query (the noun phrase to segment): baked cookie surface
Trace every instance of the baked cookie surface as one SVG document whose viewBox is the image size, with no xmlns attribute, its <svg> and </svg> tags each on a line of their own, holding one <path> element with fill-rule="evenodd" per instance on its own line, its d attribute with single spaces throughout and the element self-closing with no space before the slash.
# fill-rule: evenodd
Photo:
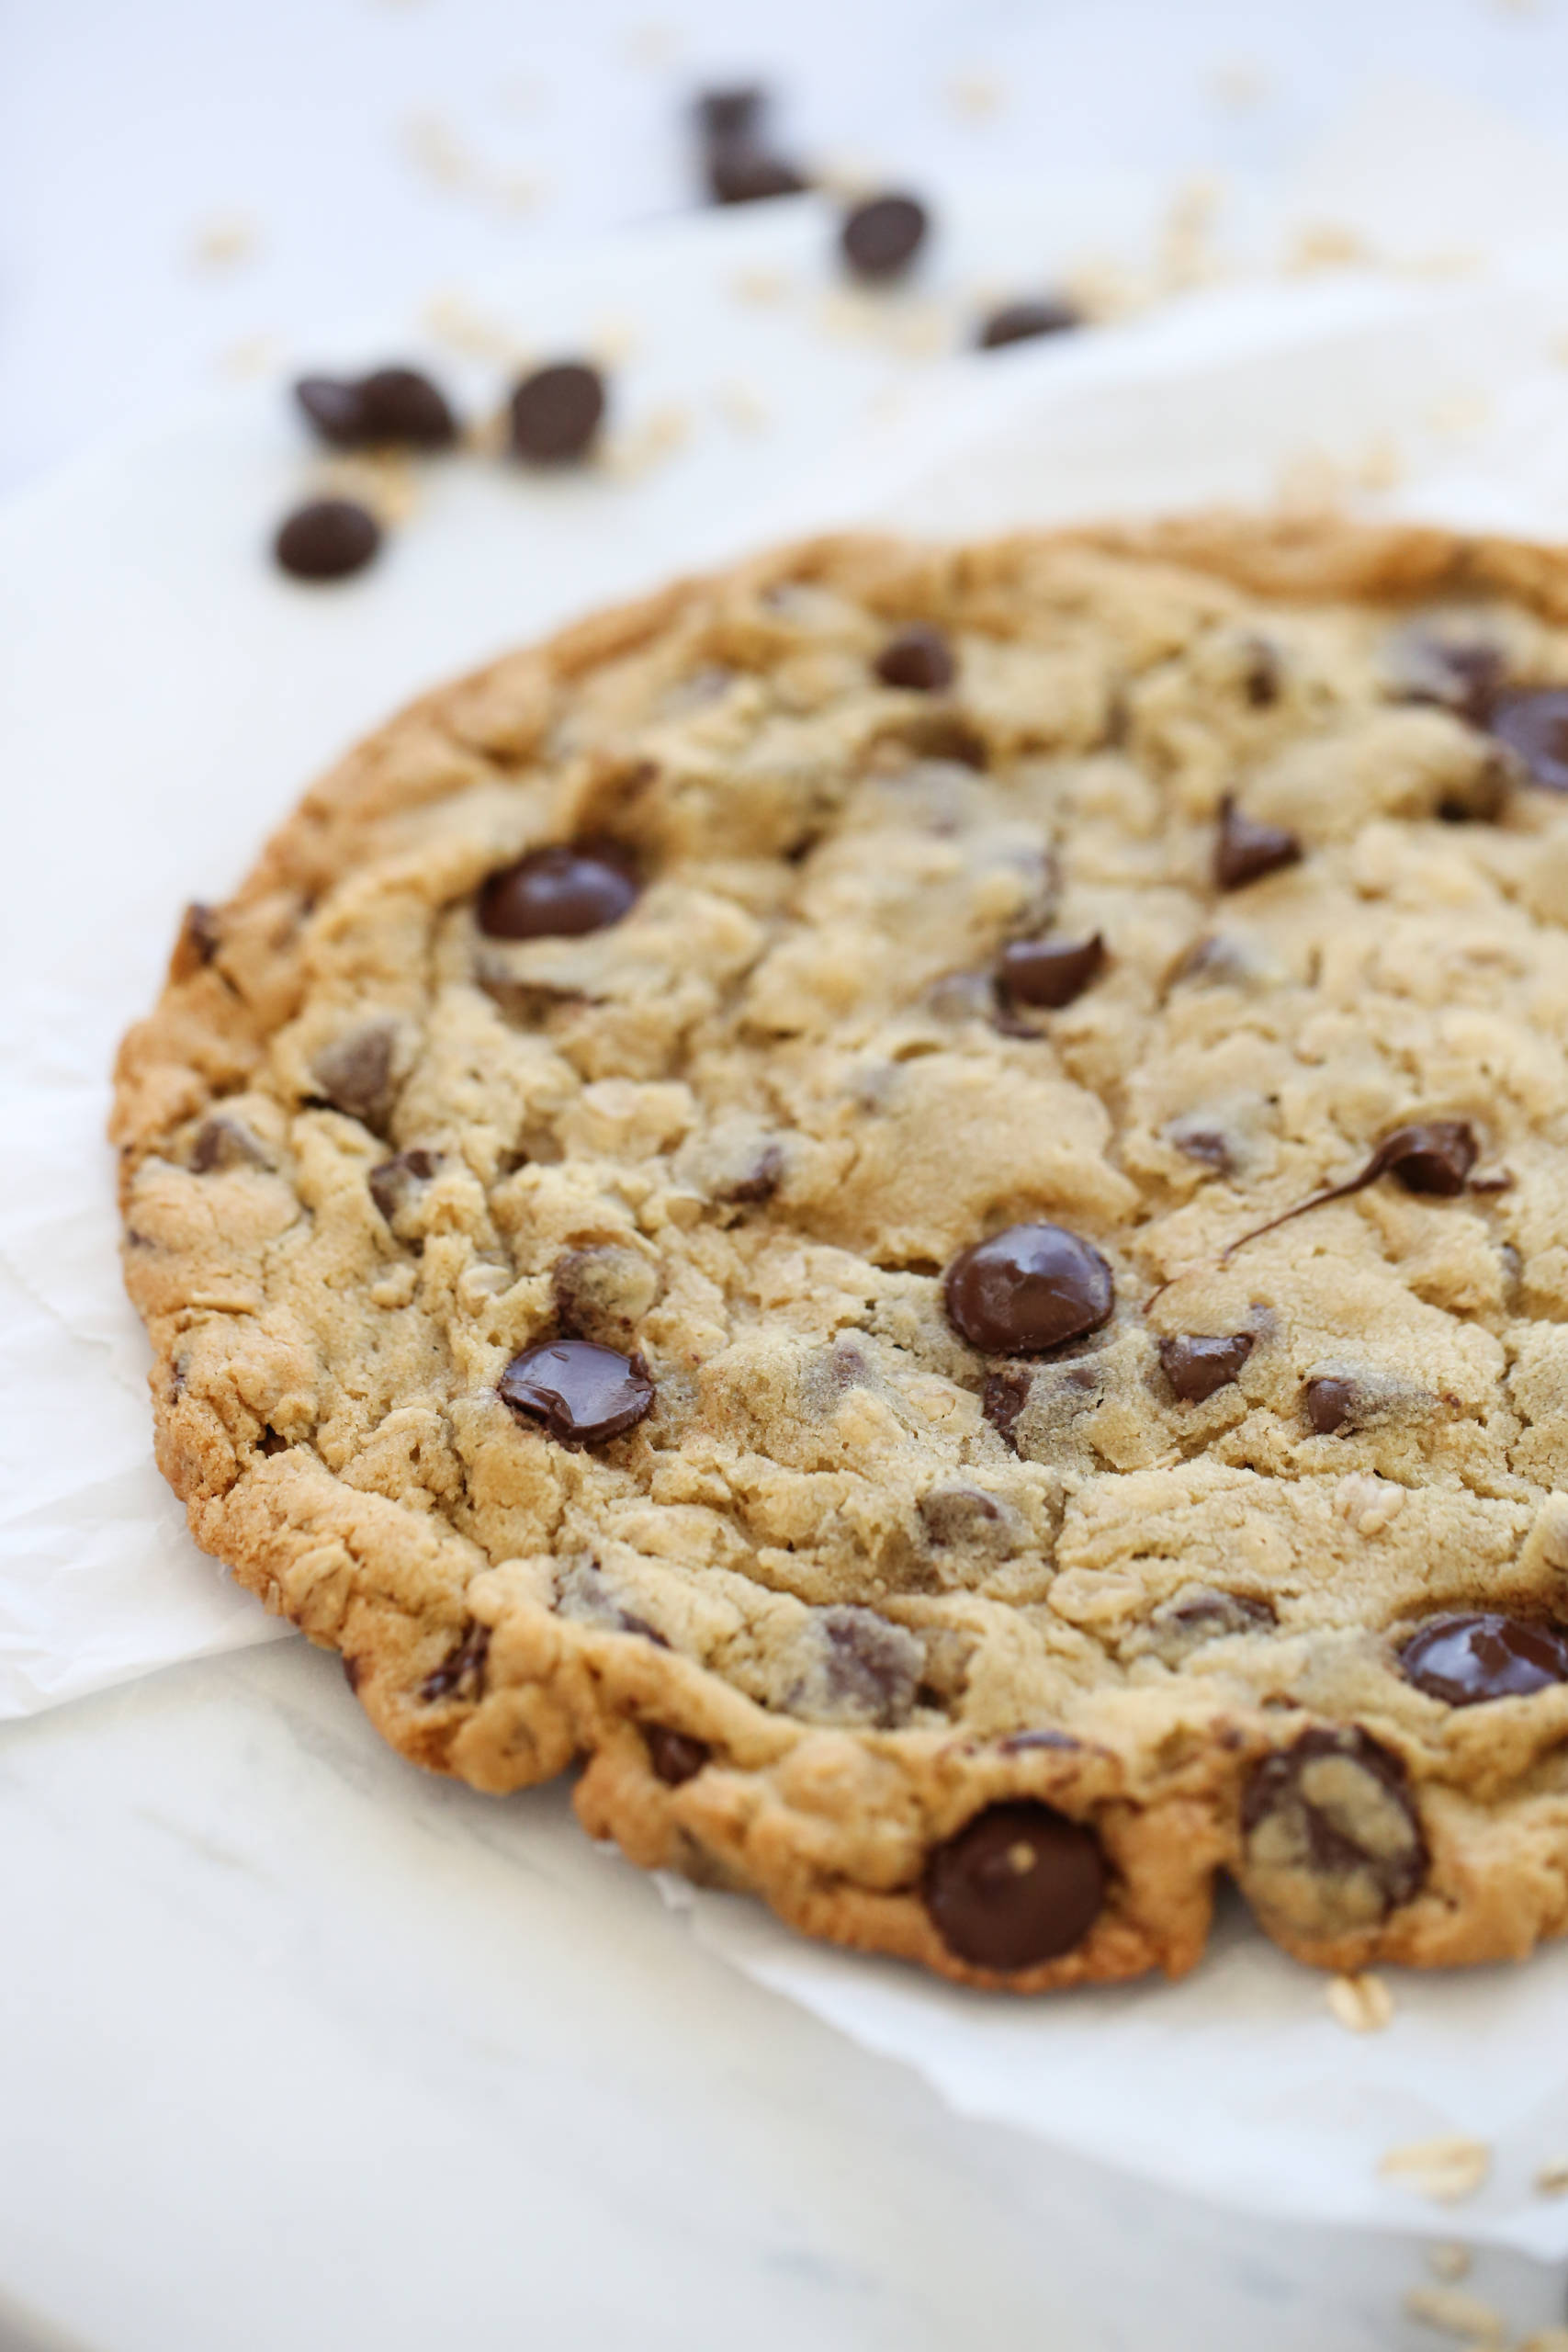
<svg viewBox="0 0 1568 2352">
<path fill-rule="evenodd" d="M 1223 1869 L 1287 1950 L 1333 1967 L 1517 1956 L 1568 1917 L 1568 555 L 1442 533 L 1213 520 L 945 550 L 850 537 L 789 550 L 592 622 L 416 704 L 314 788 L 231 903 L 189 910 L 159 1008 L 125 1040 L 117 1083 L 128 1285 L 152 1335 L 158 1455 L 202 1545 L 343 1662 L 361 1704 L 404 1755 L 502 1793 L 585 1759 L 578 1811 L 637 1860 L 758 1893 L 803 1930 L 1021 1991 L 1192 1964 Z"/>
</svg>

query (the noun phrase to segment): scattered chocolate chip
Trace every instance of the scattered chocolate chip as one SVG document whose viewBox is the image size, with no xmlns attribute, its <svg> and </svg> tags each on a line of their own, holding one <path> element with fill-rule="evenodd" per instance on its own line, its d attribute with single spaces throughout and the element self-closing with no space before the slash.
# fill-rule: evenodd
<svg viewBox="0 0 1568 2352">
<path fill-rule="evenodd" d="M 295 578 L 315 582 L 333 580 L 357 572 L 373 560 L 381 543 L 382 530 L 373 515 L 362 505 L 347 499 L 324 499 L 305 503 L 288 517 L 276 535 L 273 549 L 279 567 Z"/>
<path fill-rule="evenodd" d="M 659 1269 L 638 1251 L 626 1245 L 605 1244 L 563 1252 L 552 1268 L 552 1295 L 563 1335 L 590 1340 L 601 1346 L 624 1349 L 633 1340 L 637 1327 L 656 1303 L 660 1293 Z"/>
<path fill-rule="evenodd" d="M 1018 1512 L 1006 1501 L 970 1485 L 952 1485 L 931 1488 L 920 1498 L 917 1509 L 926 1537 L 934 1547 L 977 1552 L 992 1559 L 1009 1556 L 1019 1548 L 1022 1530 Z"/>
<path fill-rule="evenodd" d="M 375 1129 L 384 1123 L 393 1097 L 394 1028 L 381 1021 L 351 1031 L 317 1053 L 310 1072 L 321 1095 L 331 1106 Z"/>
<path fill-rule="evenodd" d="M 998 1753 L 1010 1754 L 1039 1750 L 1075 1750 L 1081 1745 L 1076 1738 L 1058 1730 L 1047 1728 L 1023 1730 L 1008 1736 L 998 1742 Z"/>
<path fill-rule="evenodd" d="M 264 1430 L 257 1448 L 263 1454 L 270 1457 L 288 1449 L 289 1441 L 269 1426 Z"/>
<path fill-rule="evenodd" d="M 579 1448 L 614 1438 L 642 1419 L 653 1405 L 655 1390 L 642 1360 L 592 1342 L 568 1339 L 538 1343 L 523 1351 L 508 1364 L 498 1384 L 498 1393 L 516 1415 L 541 1419 L 549 1436 L 563 1444 Z"/>
<path fill-rule="evenodd" d="M 1418 1689 L 1453 1706 L 1467 1706 L 1506 1697 L 1528 1696 L 1545 1688 L 1568 1681 L 1568 1632 L 1493 1612 L 1447 1614 L 1429 1621 L 1401 1645 L 1398 1655 L 1402 1673 Z"/>
<path fill-rule="evenodd" d="M 357 1692 L 361 1677 L 361 1664 L 357 1657 L 345 1652 L 341 1654 L 341 1663 L 345 1680 L 352 1692 Z"/>
<path fill-rule="evenodd" d="M 1303 1398 L 1307 1418 L 1314 1433 L 1325 1435 L 1340 1432 L 1352 1425 L 1359 1397 L 1354 1381 L 1339 1376 L 1327 1375 L 1311 1379 L 1305 1385 Z"/>
<path fill-rule="evenodd" d="M 1003 1440 L 1016 1451 L 1016 1423 L 1029 1399 L 1032 1380 L 1032 1373 L 1020 1366 L 1004 1366 L 987 1374 L 982 1392 L 982 1415 Z"/>
<path fill-rule="evenodd" d="M 852 272 L 861 278 L 876 283 L 900 275 L 912 262 L 927 234 L 929 223 L 926 209 L 915 198 L 892 193 L 856 203 L 844 218 L 840 233 L 840 253 Z"/>
<path fill-rule="evenodd" d="M 938 628 L 924 623 L 914 623 L 898 631 L 884 647 L 874 663 L 875 674 L 886 685 L 923 692 L 942 692 L 952 684 L 955 673 L 954 659 L 946 637 Z"/>
<path fill-rule="evenodd" d="M 705 160 L 706 185 L 712 199 L 722 206 L 769 200 L 803 192 L 810 183 L 798 169 L 746 135 L 714 140 L 710 144 Z"/>
<path fill-rule="evenodd" d="M 963 1251 L 951 1264 L 944 1279 L 944 1300 L 949 1318 L 964 1340 L 987 1353 L 1034 1353 L 1078 1339 L 1104 1325 L 1112 1312 L 1113 1292 L 1110 1268 L 1100 1253 L 1072 1232 L 1049 1223 L 1014 1226 Z"/>
<path fill-rule="evenodd" d="M 1522 760 L 1533 782 L 1552 792 L 1568 792 L 1568 689 L 1551 689 L 1509 693 L 1498 696 L 1490 709 L 1488 721 L 1492 733 Z"/>
<path fill-rule="evenodd" d="M 1359 1728 L 1313 1726 L 1288 1748 L 1266 1757 L 1254 1767 L 1244 1792 L 1242 1817 L 1249 1894 L 1304 1936 L 1332 1936 L 1374 1926 L 1416 1894 L 1425 1879 L 1429 1858 L 1401 1758 Z"/>
<path fill-rule="evenodd" d="M 989 350 L 1035 337 L 1054 335 L 1083 325 L 1083 313 L 1063 299 L 1018 300 L 997 308 L 983 322 L 976 337 L 977 347 Z"/>
<path fill-rule="evenodd" d="M 1102 935 L 1098 933 L 1081 941 L 1047 939 L 1013 941 L 1002 949 L 998 977 L 1002 992 L 1011 1003 L 1061 1010 L 1085 992 L 1104 968 L 1106 953 Z"/>
<path fill-rule="evenodd" d="M 478 903 L 478 925 L 487 935 L 512 939 L 583 935 L 622 921 L 637 899 L 639 888 L 627 857 L 612 845 L 591 842 L 576 846 L 558 844 L 530 852 L 512 865 L 491 875 L 481 888 Z"/>
<path fill-rule="evenodd" d="M 1485 726 L 1506 672 L 1502 648 L 1482 640 L 1443 637 L 1415 624 L 1399 631 L 1386 649 L 1385 668 L 1398 699 L 1413 703 L 1435 705 L 1478 727 Z"/>
<path fill-rule="evenodd" d="M 1319 1191 L 1227 1245 L 1222 1259 L 1227 1261 L 1240 1247 L 1310 1210 L 1357 1193 L 1391 1172 L 1408 1192 L 1451 1198 L 1462 1191 L 1479 1155 L 1479 1145 L 1472 1125 L 1463 1120 L 1439 1120 L 1409 1125 L 1396 1129 L 1382 1139 L 1359 1172 L 1339 1183 Z"/>
<path fill-rule="evenodd" d="M 438 1155 L 425 1148 L 416 1148 L 398 1154 L 375 1167 L 367 1177 L 367 1188 L 373 1202 L 389 1228 L 395 1227 L 399 1214 L 416 1199 L 424 1185 L 435 1175 L 439 1163 Z"/>
<path fill-rule="evenodd" d="M 679 1786 L 695 1777 L 711 1758 L 711 1747 L 702 1740 L 661 1724 L 645 1724 L 642 1732 L 654 1774 L 668 1786 Z"/>
<path fill-rule="evenodd" d="M 1158 1351 L 1161 1367 L 1178 1398 L 1185 1402 L 1204 1402 L 1221 1387 L 1235 1381 L 1256 1344 L 1252 1334 L 1213 1335 L 1179 1334 L 1161 1339 Z"/>
<path fill-rule="evenodd" d="M 1233 795 L 1226 795 L 1221 803 L 1213 866 L 1216 888 L 1224 891 L 1232 891 L 1300 861 L 1303 854 L 1299 838 L 1288 830 L 1247 816 L 1238 808 Z"/>
<path fill-rule="evenodd" d="M 731 86 L 701 92 L 694 102 L 694 110 L 699 134 L 705 139 L 726 139 L 752 133 L 760 130 L 767 103 L 767 92 L 759 85 Z"/>
<path fill-rule="evenodd" d="M 450 447 L 457 434 L 456 418 L 439 388 L 423 371 L 389 365 L 357 379 L 309 375 L 294 385 L 295 399 L 320 438 L 341 449 L 391 445 L 431 450 Z"/>
<path fill-rule="evenodd" d="M 484 1668 L 491 1639 L 491 1627 L 474 1621 L 441 1665 L 427 1677 L 420 1687 L 420 1695 L 426 1703 L 434 1703 L 456 1695 L 476 1700 L 482 1691 Z"/>
<path fill-rule="evenodd" d="M 1022 1969 L 1062 1956 L 1081 1942 L 1101 1910 L 1106 1890 L 1106 1867 L 1093 1831 L 1043 1804 L 1019 1799 L 997 1804 L 979 1813 L 928 1857 L 922 1887 L 925 1907 L 949 1951 L 975 1966 L 1004 1972 Z"/>
<path fill-rule="evenodd" d="M 234 1114 L 214 1114 L 203 1121 L 193 1140 L 188 1165 L 193 1172 L 199 1174 L 240 1169 L 268 1169 L 271 1164 L 267 1152 L 247 1125 Z"/>
<path fill-rule="evenodd" d="M 598 369 L 587 363 L 570 361 L 552 364 L 532 373 L 518 384 L 511 399 L 511 446 L 517 458 L 536 465 L 556 465 L 581 459 L 588 454 L 603 422 L 606 405 L 605 381 Z"/>
<path fill-rule="evenodd" d="M 892 1728 L 906 1720 L 913 1705 L 924 1666 L 924 1648 L 918 1635 L 866 1607 L 837 1605 L 811 1611 L 804 1634 L 799 1673 L 784 1697 L 788 1709 L 808 1720 Z"/>
</svg>

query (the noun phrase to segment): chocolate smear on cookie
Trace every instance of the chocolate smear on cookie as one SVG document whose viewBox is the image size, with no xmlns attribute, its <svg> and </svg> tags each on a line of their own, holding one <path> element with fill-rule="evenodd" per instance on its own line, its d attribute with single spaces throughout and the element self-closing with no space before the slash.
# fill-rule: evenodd
<svg viewBox="0 0 1568 2352">
<path fill-rule="evenodd" d="M 642 1360 L 587 1340 L 566 1339 L 539 1343 L 524 1351 L 509 1363 L 497 1385 L 499 1395 L 515 1414 L 541 1420 L 549 1437 L 575 1449 L 600 1442 L 624 1432 L 644 1418 L 654 1403 L 654 1385 Z"/>
<path fill-rule="evenodd" d="M 1464 1189 L 1480 1152 L 1472 1126 L 1463 1120 L 1438 1120 L 1401 1126 L 1383 1137 L 1359 1172 L 1300 1202 L 1228 1244 L 1221 1260 L 1226 1262 L 1241 1247 L 1310 1210 L 1355 1193 L 1392 1172 L 1408 1192 L 1440 1197 L 1453 1197 Z"/>
</svg>

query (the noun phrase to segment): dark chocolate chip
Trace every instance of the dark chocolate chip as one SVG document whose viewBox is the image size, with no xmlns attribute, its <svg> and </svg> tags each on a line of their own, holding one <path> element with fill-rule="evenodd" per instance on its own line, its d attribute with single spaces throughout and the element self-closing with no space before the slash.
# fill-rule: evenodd
<svg viewBox="0 0 1568 2352">
<path fill-rule="evenodd" d="M 1332 1936 L 1374 1926 L 1417 1893 L 1427 1875 L 1428 1854 L 1401 1758 L 1359 1728 L 1313 1726 L 1287 1748 L 1265 1758 L 1254 1767 L 1243 1794 L 1242 1820 L 1250 1893 L 1304 1936 Z"/>
<path fill-rule="evenodd" d="M 367 1176 L 367 1188 L 375 1205 L 389 1227 L 393 1227 L 399 1213 L 408 1205 L 435 1173 L 439 1165 L 438 1155 L 423 1148 L 400 1153 L 375 1167 Z"/>
<path fill-rule="evenodd" d="M 792 164 L 760 143 L 753 136 L 745 133 L 713 140 L 705 159 L 707 190 L 714 203 L 734 205 L 769 200 L 800 193 L 809 185 L 805 175 Z"/>
<path fill-rule="evenodd" d="M 924 1662 L 923 1646 L 916 1634 L 869 1609 L 851 1604 L 813 1610 L 810 1623 L 820 1647 L 789 1703 L 800 1712 L 828 1721 L 852 1721 L 891 1728 L 906 1719 L 913 1704 Z"/>
<path fill-rule="evenodd" d="M 606 405 L 605 381 L 598 369 L 585 362 L 570 361 L 552 364 L 530 374 L 518 384 L 511 399 L 511 446 L 515 456 L 531 464 L 552 465 L 580 460 L 587 455 L 600 429 Z"/>
<path fill-rule="evenodd" d="M 949 1318 L 964 1340 L 987 1353 L 1035 1353 L 1078 1339 L 1104 1325 L 1113 1309 L 1113 1290 L 1110 1267 L 1098 1250 L 1072 1232 L 1049 1223 L 1014 1226 L 964 1250 L 951 1263 L 944 1279 L 944 1300 Z"/>
<path fill-rule="evenodd" d="M 759 131 L 767 103 L 767 92 L 759 85 L 728 86 L 701 92 L 693 104 L 698 133 L 705 140 L 727 139 Z"/>
<path fill-rule="evenodd" d="M 661 1781 L 671 1787 L 679 1786 L 695 1777 L 710 1759 L 712 1749 L 703 1740 L 658 1724 L 643 1725 L 643 1735 L 653 1771 Z"/>
<path fill-rule="evenodd" d="M 359 448 L 370 442 L 362 380 L 311 374 L 297 380 L 293 387 L 294 400 L 318 437 L 334 447 Z"/>
<path fill-rule="evenodd" d="M 926 236 L 929 223 L 925 207 L 908 195 L 888 194 L 857 203 L 844 217 L 840 234 L 841 254 L 852 272 L 863 279 L 879 282 L 897 276 L 909 266 Z"/>
<path fill-rule="evenodd" d="M 457 1695 L 477 1700 L 482 1690 L 484 1668 L 491 1639 L 491 1627 L 474 1621 L 444 1661 L 422 1682 L 420 1695 L 429 1704 Z"/>
<path fill-rule="evenodd" d="M 1029 1399 L 1032 1380 L 1032 1374 L 1021 1366 L 1004 1366 L 987 1374 L 982 1392 L 982 1415 L 1009 1445 L 1016 1449 L 1016 1423 Z"/>
<path fill-rule="evenodd" d="M 1245 1244 L 1310 1210 L 1353 1194 L 1391 1172 L 1408 1192 L 1451 1198 L 1462 1191 L 1479 1155 L 1479 1144 L 1470 1123 L 1459 1119 L 1408 1124 L 1385 1135 L 1358 1173 L 1312 1195 L 1238 1238 L 1222 1253 L 1225 1261 Z"/>
<path fill-rule="evenodd" d="M 1430 1620 L 1401 1645 L 1398 1655 L 1402 1672 L 1416 1687 L 1453 1706 L 1466 1706 L 1506 1697 L 1526 1696 L 1568 1679 L 1568 1634 L 1551 1626 L 1492 1612 L 1448 1614 Z"/>
<path fill-rule="evenodd" d="M 955 673 L 954 659 L 946 637 L 934 627 L 922 623 L 914 623 L 898 631 L 884 647 L 873 665 L 878 678 L 887 685 L 923 692 L 942 692 L 952 684 Z"/>
<path fill-rule="evenodd" d="M 406 367 L 391 366 L 370 372 L 360 384 L 372 443 L 394 444 L 427 451 L 448 447 L 457 437 L 457 421 L 442 391 L 425 373 Z"/>
<path fill-rule="evenodd" d="M 1237 1165 L 1234 1138 L 1222 1129 L 1193 1124 L 1185 1119 L 1173 1122 L 1165 1131 L 1166 1138 L 1184 1156 L 1221 1175 L 1234 1174 Z"/>
<path fill-rule="evenodd" d="M 188 1165 L 197 1174 L 243 1169 L 266 1169 L 271 1165 L 267 1153 L 247 1125 L 233 1114 L 213 1114 L 204 1121 L 193 1140 Z"/>
<path fill-rule="evenodd" d="M 976 340 L 981 349 L 997 348 L 1028 339 L 1056 334 L 1083 325 L 1083 314 L 1065 300 L 1046 299 L 1014 300 L 993 311 L 982 323 Z"/>
<path fill-rule="evenodd" d="M 928 1857 L 922 1887 L 925 1906 L 944 1944 L 954 1956 L 978 1968 L 1018 1971 L 1060 1957 L 1080 1943 L 1100 1914 L 1106 1892 L 1106 1867 L 1093 1831 L 1042 1803 L 1019 1800 L 995 1804 L 978 1814 Z"/>
<path fill-rule="evenodd" d="M 624 918 L 638 896 L 638 886 L 628 859 L 612 846 L 588 842 L 577 847 L 561 844 L 536 850 L 488 877 L 479 893 L 477 914 L 480 930 L 490 936 L 515 939 L 581 935 L 610 926 Z"/>
<path fill-rule="evenodd" d="M 1402 629 L 1387 648 L 1386 671 L 1399 700 L 1438 706 L 1476 727 L 1485 726 L 1506 672 L 1502 648 L 1483 641 L 1446 638 L 1416 625 Z"/>
<path fill-rule="evenodd" d="M 1179 1334 L 1161 1339 L 1158 1351 L 1161 1366 L 1177 1397 L 1185 1402 L 1203 1402 L 1223 1386 L 1235 1381 L 1256 1344 L 1252 1334 L 1211 1335 Z"/>
<path fill-rule="evenodd" d="M 1072 1002 L 1092 984 L 1105 966 L 1106 953 L 1102 935 L 1098 933 L 1084 940 L 1021 940 L 1010 943 L 1001 953 L 998 974 L 1001 989 L 1010 1003 L 1060 1010 Z"/>
<path fill-rule="evenodd" d="M 1491 731 L 1523 761 L 1532 782 L 1554 792 L 1568 792 L 1568 689 L 1549 689 L 1509 693 L 1497 697 L 1488 716 Z"/>
<path fill-rule="evenodd" d="M 576 1448 L 603 1442 L 624 1432 L 644 1418 L 654 1402 L 654 1385 L 641 1360 L 589 1341 L 568 1339 L 538 1343 L 523 1351 L 508 1364 L 498 1384 L 498 1393 L 516 1415 L 541 1419 L 550 1437 Z"/>
<path fill-rule="evenodd" d="M 1081 1745 L 1076 1738 L 1058 1730 L 1047 1728 L 1023 1730 L 1008 1736 L 998 1742 L 998 1752 L 1010 1754 L 1040 1750 L 1076 1750 Z"/>
<path fill-rule="evenodd" d="M 1356 1382 L 1344 1377 L 1328 1375 L 1310 1379 L 1305 1385 L 1303 1401 L 1308 1420 L 1315 1433 L 1325 1435 L 1337 1433 L 1354 1425 L 1359 1396 Z"/>
<path fill-rule="evenodd" d="M 1236 889 L 1300 861 L 1303 854 L 1299 838 L 1288 830 L 1247 816 L 1237 808 L 1234 796 L 1226 795 L 1221 802 L 1219 828 L 1215 845 L 1213 867 L 1216 887 L 1224 892 Z"/>
<path fill-rule="evenodd" d="M 310 1072 L 321 1094 L 333 1108 L 375 1128 L 384 1121 L 393 1095 L 392 1077 L 395 1034 L 389 1023 L 378 1023 L 353 1030 L 322 1049 L 314 1059 Z"/>
<path fill-rule="evenodd" d="M 382 530 L 373 515 L 362 505 L 347 499 L 324 499 L 305 503 L 288 517 L 276 535 L 273 549 L 279 567 L 296 578 L 315 582 L 333 580 L 359 571 L 372 560 L 381 543 Z"/>
<path fill-rule="evenodd" d="M 220 945 L 221 936 L 217 909 L 201 902 L 190 902 L 186 908 L 175 953 L 175 978 L 186 977 L 189 971 L 209 965 Z"/>
<path fill-rule="evenodd" d="M 258 1449 L 263 1454 L 270 1457 L 288 1449 L 289 1441 L 269 1426 L 265 1428 L 260 1440 Z"/>
</svg>

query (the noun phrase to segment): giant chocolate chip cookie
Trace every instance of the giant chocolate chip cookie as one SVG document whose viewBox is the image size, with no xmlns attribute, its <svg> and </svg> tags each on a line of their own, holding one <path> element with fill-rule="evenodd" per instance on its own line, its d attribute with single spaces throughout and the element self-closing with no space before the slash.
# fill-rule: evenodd
<svg viewBox="0 0 1568 2352">
<path fill-rule="evenodd" d="M 231 903 L 190 910 L 159 1009 L 127 1038 L 118 1075 L 127 1279 L 152 1338 L 159 1458 L 204 1546 L 344 1663 L 361 1704 L 404 1754 L 499 1794 L 585 1760 L 579 1812 L 637 1860 L 757 1892 L 803 1930 L 1025 1991 L 1194 1962 L 1221 1869 L 1288 1950 L 1335 1967 L 1516 1955 L 1568 1925 L 1568 556 L 1436 533 L 1207 521 L 946 550 L 840 539 L 787 551 L 592 622 L 415 705 L 313 789 Z"/>
</svg>

